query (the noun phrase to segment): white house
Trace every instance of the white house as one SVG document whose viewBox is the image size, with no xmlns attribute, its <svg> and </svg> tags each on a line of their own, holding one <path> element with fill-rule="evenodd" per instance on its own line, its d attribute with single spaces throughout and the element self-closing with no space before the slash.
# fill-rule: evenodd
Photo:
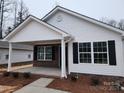
<svg viewBox="0 0 124 93">
<path fill-rule="evenodd" d="M 11 62 L 14 63 L 31 62 L 33 59 L 33 50 L 32 46 L 26 45 L 14 44 L 13 47 L 13 51 L 12 58 Z M 8 63 L 9 53 L 9 46 L 8 42 L 6 42 L 0 41 L 0 64 L 7 64 Z"/>
<path fill-rule="evenodd" d="M 41 19 L 39 19 L 33 16 L 29 16 L 26 20 L 11 32 L 8 36 L 4 38 L 4 41 L 8 41 L 9 43 L 9 53 L 8 70 L 10 70 L 11 66 L 13 43 L 28 44 L 33 45 L 34 47 L 34 57 L 33 62 L 34 66 L 43 66 L 56 67 L 61 68 L 61 77 L 66 77 L 67 73 L 75 72 L 76 73 L 83 73 L 92 74 L 105 75 L 120 76 L 124 76 L 124 32 L 121 30 L 103 23 L 94 19 L 88 17 L 77 13 L 59 6 L 57 6 L 50 12 L 44 17 Z"/>
</svg>

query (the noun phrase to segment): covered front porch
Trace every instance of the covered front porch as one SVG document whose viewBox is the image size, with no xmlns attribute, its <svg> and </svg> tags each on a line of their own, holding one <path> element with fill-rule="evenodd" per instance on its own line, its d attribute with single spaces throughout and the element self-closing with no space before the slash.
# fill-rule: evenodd
<svg viewBox="0 0 124 93">
<path fill-rule="evenodd" d="M 8 67 L 8 71 L 21 72 L 29 72 L 33 74 L 38 74 L 52 76 L 63 77 L 67 77 L 68 66 L 67 63 L 67 56 L 66 58 L 67 52 L 66 54 L 67 47 L 65 42 L 63 41 L 65 40 L 46 40 L 44 41 L 39 41 L 23 42 L 13 42 L 9 43 L 9 54 Z M 12 70 L 12 62 L 11 62 L 13 51 L 13 44 L 25 44 L 23 45 L 27 44 L 30 45 L 34 48 L 33 51 L 33 56 L 32 65 L 33 63 L 32 67 L 24 68 L 22 69 Z M 64 64 L 62 63 L 63 61 L 64 63 Z"/>
<path fill-rule="evenodd" d="M 33 73 L 33 72 L 41 74 L 53 74 L 58 75 L 62 77 L 67 77 L 67 68 L 68 68 L 66 64 L 67 63 L 66 56 L 67 52 L 66 49 L 66 45 L 71 39 L 70 35 L 68 33 L 61 31 L 61 30 L 54 27 L 45 23 L 38 19 L 31 16 L 25 21 L 11 33 L 3 40 L 7 40 L 9 43 L 9 52 L 8 67 L 8 71 L 11 71 L 11 62 L 12 56 L 13 44 L 24 44 L 31 45 L 34 49 L 33 54 L 34 58 L 33 59 L 33 63 L 34 67 L 21 70 L 19 71 L 28 71 Z M 34 68 L 36 67 L 38 67 L 39 68 Z"/>
</svg>

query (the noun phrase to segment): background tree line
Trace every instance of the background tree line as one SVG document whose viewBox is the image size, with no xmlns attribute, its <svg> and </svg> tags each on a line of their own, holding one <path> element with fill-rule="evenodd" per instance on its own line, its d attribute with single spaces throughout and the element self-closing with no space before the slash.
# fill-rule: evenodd
<svg viewBox="0 0 124 93">
<path fill-rule="evenodd" d="M 11 32 L 12 28 L 13 29 L 25 20 L 29 14 L 29 10 L 28 9 L 23 1 L 24 0 L 0 0 L 0 38 L 1 38 Z"/>
<path fill-rule="evenodd" d="M 23 1 L 24 0 L 0 0 L 0 39 L 4 36 L 11 32 L 13 28 L 14 29 L 16 27 L 26 19 L 29 14 L 29 10 L 28 9 Z M 119 21 L 114 20 L 114 19 L 103 18 L 99 21 L 103 21 L 102 22 L 114 27 L 118 28 L 122 30 L 124 30 L 124 19 L 122 19 Z"/>
<path fill-rule="evenodd" d="M 103 18 L 99 21 L 103 21 L 102 22 L 114 27 L 118 28 L 124 31 L 124 19 L 122 19 L 119 21 L 114 20 L 114 19 Z"/>
</svg>

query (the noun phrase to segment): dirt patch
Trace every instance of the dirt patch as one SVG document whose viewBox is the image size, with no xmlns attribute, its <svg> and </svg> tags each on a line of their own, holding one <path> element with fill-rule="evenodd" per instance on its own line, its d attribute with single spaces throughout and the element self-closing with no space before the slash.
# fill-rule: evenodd
<svg viewBox="0 0 124 93">
<path fill-rule="evenodd" d="M 29 63 L 25 64 L 27 63 L 14 63 L 16 64 L 12 64 L 11 70 L 13 71 L 18 69 L 29 68 L 27 67 L 32 67 L 33 65 Z M 4 65 L 0 65 L 0 73 L 2 73 L 6 71 L 7 71 L 7 65 L 5 63 Z"/>
<path fill-rule="evenodd" d="M 103 83 L 103 81 L 110 82 L 113 80 L 113 77 L 106 77 L 108 78 L 104 77 L 100 77 L 100 76 L 96 78 L 99 78 L 100 82 L 100 84 L 96 86 L 91 85 L 91 80 L 92 76 L 88 75 L 80 75 L 78 79 L 76 80 L 78 81 L 72 81 L 70 77 L 67 79 L 55 79 L 52 83 L 47 86 L 49 88 L 57 89 L 67 91 L 69 91 L 73 93 L 124 93 L 124 91 L 119 91 L 111 90 L 111 87 L 109 86 L 105 86 Z"/>
<path fill-rule="evenodd" d="M 34 81 L 42 77 L 39 75 L 31 75 L 31 77 L 27 79 L 26 80 L 23 76 L 22 78 L 22 74 L 18 74 L 21 75 L 17 78 L 15 78 L 11 76 L 5 77 L 1 74 L 0 77 L 0 93 L 12 93 L 12 92 L 21 88 L 28 84 L 29 84 Z"/>
</svg>

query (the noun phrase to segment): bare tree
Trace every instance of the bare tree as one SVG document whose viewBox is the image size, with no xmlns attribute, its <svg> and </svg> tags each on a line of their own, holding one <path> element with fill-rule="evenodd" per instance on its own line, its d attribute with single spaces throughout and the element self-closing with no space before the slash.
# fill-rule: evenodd
<svg viewBox="0 0 124 93">
<path fill-rule="evenodd" d="M 5 31 L 5 35 L 6 35 L 11 32 L 11 30 L 18 26 L 21 22 L 22 23 L 29 14 L 28 9 L 22 0 L 18 1 L 20 0 L 11 0 L 12 6 L 11 5 L 12 11 L 11 13 L 8 13 L 12 15 L 10 16 L 9 16 L 8 20 L 5 21 L 8 21 L 9 25 L 7 25 Z M 11 20 L 11 24 L 10 22 Z"/>
<path fill-rule="evenodd" d="M 0 40 L 2 37 L 2 31 L 3 21 L 3 17 L 4 11 L 3 13 L 4 7 L 4 0 L 1 0 L 0 3 Z"/>
<path fill-rule="evenodd" d="M 108 23 L 108 18 L 104 17 L 103 17 L 99 20 L 104 23 Z"/>
<path fill-rule="evenodd" d="M 18 6 L 18 2 L 16 1 L 15 0 L 13 4 L 14 6 L 14 27 L 18 26 L 17 25 L 17 14 Z"/>
<path fill-rule="evenodd" d="M 8 27 L 6 32 L 5 33 L 7 36 L 12 30 L 12 28 L 10 27 Z"/>
<path fill-rule="evenodd" d="M 11 6 L 11 0 L 0 0 L 0 40 L 2 38 L 3 28 L 4 19 L 7 18 L 7 12 L 8 14 L 11 9 L 10 4 Z"/>
<path fill-rule="evenodd" d="M 124 19 L 122 19 L 119 21 L 118 21 L 111 19 L 105 18 L 101 18 L 100 22 L 101 20 L 102 22 L 107 24 L 113 26 L 122 30 L 124 30 Z"/>
<path fill-rule="evenodd" d="M 119 23 L 118 22 L 118 27 L 123 30 L 124 30 L 124 19 L 121 19 Z"/>
<path fill-rule="evenodd" d="M 109 19 L 106 17 L 104 17 L 100 19 L 101 22 L 102 20 L 102 22 L 115 27 L 117 26 L 117 21 L 113 19 Z"/>
<path fill-rule="evenodd" d="M 26 19 L 29 14 L 29 11 L 25 4 L 24 4 L 23 0 L 22 0 L 19 2 L 19 6 L 18 4 L 19 8 L 17 20 L 18 24 L 23 22 L 25 19 L 25 17 Z"/>
<path fill-rule="evenodd" d="M 116 27 L 117 23 L 116 21 L 112 19 L 113 20 L 109 20 L 108 23 L 110 25 Z"/>
</svg>

